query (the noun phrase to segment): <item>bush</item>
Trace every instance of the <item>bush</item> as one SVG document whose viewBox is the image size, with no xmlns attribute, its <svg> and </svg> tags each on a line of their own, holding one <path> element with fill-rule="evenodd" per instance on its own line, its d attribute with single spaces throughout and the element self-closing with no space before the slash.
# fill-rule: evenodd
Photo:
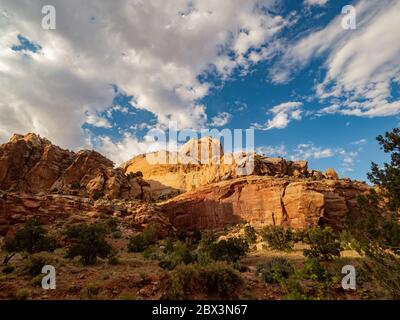
<svg viewBox="0 0 400 320">
<path fill-rule="evenodd" d="M 277 250 L 288 251 L 292 250 L 294 245 L 293 233 L 290 228 L 286 229 L 281 226 L 271 225 L 273 226 L 268 226 L 263 228 L 260 233 L 263 239 L 271 249 Z"/>
<path fill-rule="evenodd" d="M 217 262 L 215 263 L 209 264 L 201 268 L 200 269 L 200 274 L 207 288 L 208 293 L 216 294 L 221 298 L 226 298 L 232 295 L 236 287 L 241 284 L 241 279 L 239 274 L 230 266 L 223 262 Z"/>
<path fill-rule="evenodd" d="M 186 243 L 180 241 L 176 241 L 176 242 L 172 244 L 172 248 L 168 249 L 168 255 L 158 264 L 161 268 L 170 270 L 174 269 L 177 265 L 182 264 L 186 265 L 192 263 L 196 262 L 196 257 L 191 251 Z"/>
<path fill-rule="evenodd" d="M 114 217 L 109 217 L 104 223 L 106 227 L 107 228 L 109 233 L 119 232 L 118 225 L 118 219 Z"/>
<path fill-rule="evenodd" d="M 57 248 L 57 243 L 55 239 L 51 237 L 46 235 L 46 230 L 42 226 L 41 222 L 36 219 L 28 219 L 25 224 L 24 227 L 18 230 L 14 238 L 6 240 L 4 247 L 4 250 L 12 254 L 11 256 L 6 257 L 4 262 L 6 265 L 11 258 L 14 253 L 18 252 L 27 252 L 31 254 L 43 251 L 53 252 Z"/>
<path fill-rule="evenodd" d="M 147 247 L 156 243 L 158 239 L 158 231 L 156 227 L 155 226 L 151 226 L 147 228 L 143 231 L 143 232 L 137 235 L 130 238 L 129 240 L 128 247 L 128 251 L 131 252 L 143 252 Z"/>
<path fill-rule="evenodd" d="M 249 248 L 247 241 L 241 238 L 230 238 L 216 242 L 216 237 L 211 233 L 204 233 L 199 243 L 198 250 L 198 258 L 199 262 L 205 264 L 210 262 L 211 260 L 218 261 L 236 262 L 237 261 L 248 252 Z"/>
<path fill-rule="evenodd" d="M 253 226 L 247 225 L 244 228 L 244 237 L 248 244 L 253 244 L 255 243 L 257 239 L 257 235 L 256 231 Z"/>
<path fill-rule="evenodd" d="M 155 246 L 148 246 L 143 252 L 143 257 L 146 259 L 152 260 L 156 260 L 159 259 L 159 258 L 154 247 Z"/>
<path fill-rule="evenodd" d="M 303 274 L 305 278 L 315 280 L 319 282 L 324 282 L 328 280 L 330 276 L 326 269 L 321 265 L 320 261 L 314 258 L 310 258 L 312 259 L 307 259 L 304 265 L 303 272 Z"/>
<path fill-rule="evenodd" d="M 314 258 L 322 260 L 332 260 L 335 258 L 340 256 L 341 247 L 340 242 L 338 238 L 330 227 L 322 228 L 317 226 L 310 229 L 307 234 L 306 238 L 306 242 L 310 245 L 310 249 L 304 249 L 303 252 L 304 256 L 311 258 Z"/>
<path fill-rule="evenodd" d="M 73 241 L 73 245 L 69 248 L 67 253 L 67 257 L 71 259 L 75 258 L 77 256 L 81 257 L 81 262 L 86 265 L 95 264 L 97 261 L 97 257 L 104 258 L 109 257 L 112 253 L 112 248 L 110 244 L 105 240 L 106 231 L 103 225 L 95 224 L 90 225 L 86 224 L 81 224 L 79 225 L 70 227 L 66 233 L 67 237 Z"/>
<path fill-rule="evenodd" d="M 268 260 L 264 263 L 257 265 L 256 273 L 261 276 L 264 281 L 268 283 L 279 283 L 282 279 L 286 279 L 294 273 L 294 269 L 290 262 L 286 258 L 280 257 L 273 257 Z"/>
<path fill-rule="evenodd" d="M 21 300 L 25 300 L 29 297 L 31 293 L 29 289 L 24 288 L 19 290 L 16 293 L 16 299 Z"/>
<path fill-rule="evenodd" d="M 32 276 L 36 276 L 42 273 L 42 268 L 46 265 L 54 265 L 55 259 L 48 253 L 43 252 L 41 253 L 37 253 L 30 256 L 27 262 L 27 264 L 25 268 L 25 271 Z"/>
<path fill-rule="evenodd" d="M 239 274 L 230 266 L 224 262 L 215 262 L 204 266 L 197 264 L 181 265 L 176 268 L 175 275 L 168 284 L 168 289 L 163 298 L 166 299 L 181 299 L 186 298 L 187 294 L 193 291 L 205 290 L 205 293 L 216 295 L 220 298 L 228 298 L 232 296 L 236 288 L 240 285 L 242 281 Z"/>
</svg>

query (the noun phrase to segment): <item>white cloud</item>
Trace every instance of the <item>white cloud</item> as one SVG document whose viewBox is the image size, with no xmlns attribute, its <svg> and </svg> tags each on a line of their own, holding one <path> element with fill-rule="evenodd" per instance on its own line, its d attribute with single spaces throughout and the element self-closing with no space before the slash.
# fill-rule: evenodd
<svg viewBox="0 0 400 320">
<path fill-rule="evenodd" d="M 358 140 L 357 141 L 353 141 L 351 144 L 353 145 L 360 146 L 367 144 L 368 140 L 367 142 L 367 139 L 363 139 L 365 138 Z"/>
<path fill-rule="evenodd" d="M 295 120 L 301 120 L 301 116 L 302 112 L 301 108 L 303 104 L 302 102 L 286 102 L 273 107 L 270 109 L 269 113 L 273 114 L 273 118 L 269 120 L 263 125 L 257 124 L 258 123 L 253 124 L 253 128 L 260 130 L 265 130 L 264 131 L 276 128 L 277 129 L 281 129 L 286 128 L 290 121 Z"/>
<path fill-rule="evenodd" d="M 311 143 L 308 143 L 304 144 L 299 144 L 293 151 L 291 157 L 292 160 L 301 160 L 318 159 L 329 158 L 334 156 L 334 151 L 330 148 L 324 148 L 318 147 Z"/>
<path fill-rule="evenodd" d="M 328 0 L 306 0 L 304 1 L 305 5 L 312 6 L 323 6 L 327 4 Z"/>
<path fill-rule="evenodd" d="M 394 115 L 400 113 L 400 101 L 393 100 L 391 94 L 391 84 L 399 78 L 400 70 L 400 44 L 397 33 L 393 30 L 400 30 L 400 2 L 395 0 L 369 1 L 361 0 L 356 3 L 357 25 L 357 30 L 344 30 L 341 25 L 342 14 L 338 16 L 322 30 L 315 31 L 288 46 L 286 52 L 270 73 L 272 81 L 276 83 L 287 83 L 293 76 L 293 72 L 306 66 L 312 58 L 328 54 L 325 65 L 327 72 L 324 80 L 316 86 L 316 92 L 319 98 L 323 100 L 336 99 L 346 97 L 339 107 L 331 107 L 323 111 L 327 113 L 340 113 L 346 115 L 362 116 L 369 117 Z"/>
<path fill-rule="evenodd" d="M 210 125 L 213 127 L 220 127 L 224 126 L 229 123 L 232 118 L 232 115 L 226 112 L 221 112 L 216 116 L 211 119 L 212 121 Z"/>
<path fill-rule="evenodd" d="M 100 117 L 97 115 L 95 115 L 91 114 L 93 115 L 88 115 L 85 122 L 96 127 L 108 128 L 112 128 L 112 126 L 106 118 Z"/>
<path fill-rule="evenodd" d="M 253 51 L 259 50 L 288 24 L 285 19 L 269 10 L 275 6 L 275 0 L 223 0 L 219 1 L 205 0 L 177 0 L 173 1 L 143 0 L 100 1 L 90 0 L 84 2 L 78 1 L 49 0 L 45 3 L 54 5 L 57 13 L 57 29 L 53 31 L 42 31 L 40 20 L 42 1 L 14 0 L 0 0 L 0 6 L 5 14 L 0 15 L 0 106 L 0 138 L 3 142 L 14 132 L 34 131 L 48 137 L 55 143 L 71 148 L 79 147 L 86 143 L 84 132 L 81 127 L 86 120 L 86 114 L 97 114 L 107 109 L 115 94 L 109 84 L 115 84 L 127 94 L 134 96 L 136 106 L 154 113 L 161 125 L 171 120 L 177 121 L 181 127 L 200 128 L 207 124 L 206 107 L 197 101 L 208 94 L 211 84 L 199 82 L 198 75 L 215 67 L 218 77 L 228 77 L 236 67 L 245 68 L 254 61 L 247 56 Z M 26 56 L 9 49 L 15 43 L 19 33 L 43 47 L 40 52 Z M 266 52 L 260 59 L 267 57 Z"/>
<path fill-rule="evenodd" d="M 256 153 L 264 155 L 269 157 L 280 156 L 278 157 L 283 157 L 286 155 L 287 155 L 286 149 L 284 145 L 279 145 L 277 146 L 263 146 L 256 148 Z"/>
</svg>

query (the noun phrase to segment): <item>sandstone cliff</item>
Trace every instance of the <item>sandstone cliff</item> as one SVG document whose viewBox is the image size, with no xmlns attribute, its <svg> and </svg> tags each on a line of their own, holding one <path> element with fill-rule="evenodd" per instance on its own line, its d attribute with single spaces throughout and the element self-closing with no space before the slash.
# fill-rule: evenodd
<svg viewBox="0 0 400 320">
<path fill-rule="evenodd" d="M 104 196 L 110 199 L 122 198 L 127 199 L 142 199 L 149 196 L 149 186 L 142 178 L 140 174 L 131 174 L 126 176 L 120 169 L 115 169 L 112 162 L 100 154 L 94 151 L 85 150 L 75 153 L 56 146 L 46 139 L 34 134 L 14 135 L 9 142 L 0 146 L 0 190 L 33 193 L 56 193 L 99 198 Z"/>
<path fill-rule="evenodd" d="M 302 229 L 316 225 L 328 225 L 339 230 L 342 226 L 344 215 L 348 212 L 352 212 L 355 208 L 357 195 L 367 191 L 369 187 L 364 184 L 347 180 L 317 180 L 294 178 L 279 178 L 264 176 L 248 176 L 212 184 L 181 195 L 161 204 L 161 207 L 170 219 L 171 223 L 178 229 L 192 230 L 213 229 L 239 223 L 248 222 L 256 226 L 269 225 L 273 224 L 290 226 L 296 229 Z"/>
<path fill-rule="evenodd" d="M 212 139 L 203 139 L 199 140 L 191 140 L 182 147 L 180 152 L 172 152 L 162 151 L 144 155 L 140 155 L 121 165 L 121 169 L 126 173 L 141 171 L 145 180 L 149 182 L 152 195 L 155 198 L 160 198 L 168 196 L 174 196 L 182 192 L 191 191 L 208 184 L 237 178 L 242 176 L 255 175 L 279 177 L 289 176 L 298 177 L 312 177 L 316 179 L 322 179 L 326 177 L 319 171 L 308 171 L 308 165 L 306 161 L 289 161 L 282 158 L 276 158 L 266 157 L 256 154 L 245 153 L 223 154 L 222 148 L 219 142 Z"/>
</svg>

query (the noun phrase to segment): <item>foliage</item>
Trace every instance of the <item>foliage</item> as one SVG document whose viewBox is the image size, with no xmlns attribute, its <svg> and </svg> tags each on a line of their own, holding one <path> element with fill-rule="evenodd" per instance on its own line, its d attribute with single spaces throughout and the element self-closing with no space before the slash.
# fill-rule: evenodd
<svg viewBox="0 0 400 320">
<path fill-rule="evenodd" d="M 385 163 L 382 169 L 376 163 L 372 163 L 371 167 L 371 171 L 368 175 L 369 180 L 375 184 L 381 187 L 382 194 L 388 201 L 388 207 L 393 210 L 394 210 L 400 207 L 400 135 L 400 128 L 395 128 L 390 132 L 386 132 L 384 136 L 381 135 L 376 138 L 378 142 L 385 153 L 390 153 L 391 159 L 391 163 Z"/>
<path fill-rule="evenodd" d="M 31 294 L 30 290 L 25 288 L 21 288 L 23 289 L 19 289 L 16 293 L 16 299 L 19 300 L 26 300 Z"/>
<path fill-rule="evenodd" d="M 16 233 L 15 237 L 11 239 L 7 239 L 3 248 L 6 251 L 10 253 L 21 252 L 27 252 L 31 254 L 43 251 L 51 252 L 55 250 L 57 246 L 56 240 L 52 237 L 46 235 L 46 230 L 42 226 L 41 222 L 36 219 L 28 219 L 23 228 L 19 229 Z M 6 256 L 5 264 L 9 261 Z"/>
<path fill-rule="evenodd" d="M 86 265 L 95 264 L 97 261 L 97 257 L 106 258 L 112 254 L 112 246 L 104 239 L 107 232 L 103 225 L 97 224 L 79 224 L 81 225 L 76 225 L 69 228 L 66 233 L 67 238 L 73 241 L 73 245 L 67 250 L 67 257 L 71 259 L 75 258 L 77 256 L 81 257 L 81 262 Z"/>
<path fill-rule="evenodd" d="M 293 233 L 290 228 L 285 229 L 285 227 L 274 225 L 264 227 L 261 231 L 260 234 L 263 239 L 271 249 L 277 250 L 288 251 L 292 250 L 294 245 Z"/>
<path fill-rule="evenodd" d="M 199 243 L 198 249 L 199 261 L 202 263 L 207 263 L 211 260 L 218 261 L 236 262 L 243 256 L 245 256 L 248 251 L 249 247 L 247 241 L 241 238 L 229 238 L 225 240 L 216 241 L 216 237 L 210 233 L 205 233 Z"/>
<path fill-rule="evenodd" d="M 307 236 L 305 241 L 310 245 L 310 249 L 304 249 L 303 252 L 304 256 L 323 260 L 332 260 L 336 257 L 339 257 L 340 255 L 341 248 L 339 239 L 330 227 L 321 228 L 317 226 L 308 230 Z"/>
<path fill-rule="evenodd" d="M 386 292 L 390 296 L 396 298 L 400 298 L 400 262 L 398 256 L 400 253 L 400 226 L 398 220 L 398 214 L 400 206 L 400 128 L 395 128 L 390 132 L 386 132 L 384 136 L 378 136 L 377 140 L 384 152 L 390 154 L 391 159 L 390 163 L 385 163 L 381 169 L 375 162 L 371 166 L 371 171 L 368 175 L 369 180 L 380 188 L 377 190 L 371 190 L 369 194 L 359 197 L 358 204 L 359 216 L 348 216 L 346 222 L 346 227 L 354 238 L 356 245 L 356 249 L 362 254 L 366 255 L 365 269 L 368 270 L 368 275 L 378 283 Z"/>
<path fill-rule="evenodd" d="M 261 263 L 257 264 L 256 272 L 265 282 L 270 283 L 279 283 L 282 279 L 286 279 L 294 273 L 294 269 L 290 262 L 286 258 L 282 257 L 275 257 L 268 259 L 265 263 Z"/>
<path fill-rule="evenodd" d="M 30 256 L 27 262 L 27 264 L 25 268 L 25 271 L 29 274 L 33 276 L 37 276 L 37 275 L 41 274 L 43 266 L 48 265 L 54 265 L 55 260 L 50 254 L 45 252 L 40 252 L 42 253 L 37 253 Z"/>
<path fill-rule="evenodd" d="M 214 262 L 206 265 L 192 264 L 178 266 L 173 277 L 168 284 L 168 289 L 163 298 L 166 299 L 182 299 L 186 298 L 187 294 L 191 292 L 197 292 L 200 290 L 205 290 L 205 293 L 218 296 L 220 298 L 230 298 L 234 293 L 236 288 L 240 285 L 242 281 L 239 274 L 230 266 L 225 262 Z"/>
<path fill-rule="evenodd" d="M 171 245 L 173 247 L 167 250 L 168 254 L 164 259 L 160 261 L 159 266 L 165 269 L 171 270 L 175 268 L 178 264 L 183 264 L 187 265 L 196 261 L 196 257 L 189 248 L 188 244 L 181 241 L 177 241 Z"/>
<path fill-rule="evenodd" d="M 149 227 L 139 234 L 134 236 L 129 239 L 128 247 L 128 251 L 131 252 L 143 252 L 147 247 L 156 243 L 158 239 L 158 229 L 154 226 L 149 226 Z"/>
<path fill-rule="evenodd" d="M 248 244 L 253 244 L 256 242 L 257 238 L 257 234 L 255 228 L 249 225 L 246 225 L 244 228 L 244 237 Z"/>
<path fill-rule="evenodd" d="M 110 217 L 106 219 L 104 223 L 106 227 L 110 233 L 118 232 L 119 231 L 118 226 L 118 219 L 114 217 Z"/>
<path fill-rule="evenodd" d="M 322 265 L 318 259 L 312 258 L 311 259 L 307 259 L 304 265 L 303 271 L 302 271 L 305 278 L 315 280 L 319 282 L 324 282 L 328 280 L 330 276 L 328 272 Z"/>
</svg>

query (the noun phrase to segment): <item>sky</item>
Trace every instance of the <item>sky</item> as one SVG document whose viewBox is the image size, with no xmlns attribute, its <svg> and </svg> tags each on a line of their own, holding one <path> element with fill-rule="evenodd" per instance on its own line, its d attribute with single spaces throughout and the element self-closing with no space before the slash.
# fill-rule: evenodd
<svg viewBox="0 0 400 320">
<path fill-rule="evenodd" d="M 189 128 L 199 132 L 203 129 L 255 129 L 255 150 L 268 156 L 279 156 L 293 160 L 307 160 L 311 169 L 323 170 L 333 166 L 342 177 L 365 180 L 372 160 L 380 164 L 388 159 L 375 140 L 376 136 L 399 126 L 400 92 L 400 0 L 284 0 L 280 1 L 270 0 L 127 0 L 113 1 L 85 0 L 0 0 L 0 143 L 5 143 L 13 133 L 35 132 L 64 148 L 75 150 L 85 148 L 97 150 L 118 164 L 148 150 L 150 142 L 146 133 L 152 129 L 165 129 L 171 121 L 176 122 L 179 130 Z M 44 5 L 53 5 L 56 11 L 56 28 L 48 31 L 42 27 Z M 341 10 L 347 5 L 354 6 L 356 21 L 355 29 L 344 28 L 342 22 L 349 17 Z"/>
</svg>

